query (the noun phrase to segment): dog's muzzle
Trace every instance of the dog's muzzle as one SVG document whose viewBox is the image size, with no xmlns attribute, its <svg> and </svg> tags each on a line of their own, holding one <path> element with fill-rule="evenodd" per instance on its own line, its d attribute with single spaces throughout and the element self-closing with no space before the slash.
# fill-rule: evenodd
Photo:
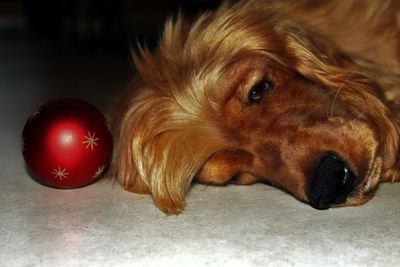
<svg viewBox="0 0 400 267">
<path fill-rule="evenodd" d="M 345 202 L 348 196 L 354 188 L 354 184 L 356 177 L 348 165 L 336 153 L 328 152 L 321 158 L 314 174 L 314 177 L 309 186 L 308 197 L 310 205 L 317 209 L 321 210 L 330 208 L 332 204 L 341 204 Z"/>
</svg>

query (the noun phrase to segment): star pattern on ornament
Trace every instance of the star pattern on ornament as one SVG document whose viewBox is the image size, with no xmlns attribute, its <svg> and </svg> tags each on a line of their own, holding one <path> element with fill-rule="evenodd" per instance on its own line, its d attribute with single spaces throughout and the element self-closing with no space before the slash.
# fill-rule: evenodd
<svg viewBox="0 0 400 267">
<path fill-rule="evenodd" d="M 96 178 L 102 174 L 105 168 L 105 165 L 102 165 L 98 167 L 97 171 L 96 171 L 94 176 L 91 178 Z"/>
<path fill-rule="evenodd" d="M 93 152 L 94 148 L 94 147 L 98 145 L 97 142 L 100 138 L 95 138 L 95 133 L 91 134 L 88 130 L 88 134 L 89 135 L 85 136 L 84 135 L 85 141 L 81 142 L 85 145 L 86 145 L 86 149 L 88 149 L 90 147 Z"/>
<path fill-rule="evenodd" d="M 21 151 L 24 152 L 25 152 L 25 139 L 24 135 L 21 139 Z"/>
<path fill-rule="evenodd" d="M 34 112 L 32 114 L 30 118 L 31 120 L 35 118 L 40 114 L 41 110 L 42 109 L 39 109 Z"/>
<path fill-rule="evenodd" d="M 65 168 L 63 169 L 59 166 L 58 165 L 58 169 L 53 169 L 52 175 L 53 173 L 54 177 L 59 179 L 60 180 L 67 179 L 69 174 Z"/>
<path fill-rule="evenodd" d="M 111 128 L 110 121 L 107 119 L 106 118 L 105 124 L 108 130 L 111 132 Z"/>
</svg>

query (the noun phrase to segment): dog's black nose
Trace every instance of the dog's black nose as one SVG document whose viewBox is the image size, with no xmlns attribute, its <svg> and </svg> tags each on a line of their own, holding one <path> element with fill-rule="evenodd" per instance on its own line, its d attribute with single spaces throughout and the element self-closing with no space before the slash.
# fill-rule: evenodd
<svg viewBox="0 0 400 267">
<path fill-rule="evenodd" d="M 310 205 L 317 209 L 328 209 L 333 204 L 340 204 L 345 202 L 347 197 L 354 188 L 355 175 L 347 164 L 335 153 L 330 152 L 323 156 L 318 165 L 313 179 L 310 184 L 308 195 Z"/>
</svg>

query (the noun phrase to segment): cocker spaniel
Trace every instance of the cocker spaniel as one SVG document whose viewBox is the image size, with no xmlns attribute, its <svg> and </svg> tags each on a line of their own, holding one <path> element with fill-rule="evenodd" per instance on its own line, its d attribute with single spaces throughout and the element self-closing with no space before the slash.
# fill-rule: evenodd
<svg viewBox="0 0 400 267">
<path fill-rule="evenodd" d="M 224 185 L 228 183 L 245 184 L 265 182 L 287 191 L 297 198 L 318 209 L 362 204 L 374 195 L 380 182 L 395 182 L 400 180 L 400 2 L 396 0 L 328 0 L 324 1 L 302 0 L 274 0 L 266 1 L 248 0 L 233 4 L 225 3 L 217 10 L 203 14 L 191 23 L 180 14 L 167 22 L 157 49 L 153 53 L 144 47 L 133 58 L 138 73 L 119 105 L 112 124 L 116 146 L 112 166 L 113 175 L 119 180 L 125 189 L 134 192 L 151 194 L 157 207 L 168 214 L 178 214 L 185 208 L 185 195 L 193 181 L 216 185 Z"/>
</svg>

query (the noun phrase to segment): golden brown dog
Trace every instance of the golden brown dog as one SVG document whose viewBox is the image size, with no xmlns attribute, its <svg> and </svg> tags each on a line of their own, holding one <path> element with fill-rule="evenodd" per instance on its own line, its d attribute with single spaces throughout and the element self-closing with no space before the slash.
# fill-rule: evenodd
<svg viewBox="0 0 400 267">
<path fill-rule="evenodd" d="M 134 59 L 138 74 L 119 106 L 113 125 L 116 147 L 113 163 L 113 173 L 128 191 L 151 194 L 156 205 L 165 213 L 179 213 L 185 208 L 185 195 L 193 180 L 209 184 L 248 184 L 264 181 L 283 189 L 318 209 L 362 204 L 373 196 L 380 182 L 394 182 L 400 180 L 400 124 L 399 115 L 400 83 L 400 2 L 396 0 L 337 0 L 315 1 L 310 0 L 264 1 L 249 0 L 232 4 L 224 4 L 216 11 L 204 14 L 192 23 L 186 22 L 180 14 L 176 20 L 168 20 L 157 50 L 153 54 L 144 48 Z"/>
</svg>

